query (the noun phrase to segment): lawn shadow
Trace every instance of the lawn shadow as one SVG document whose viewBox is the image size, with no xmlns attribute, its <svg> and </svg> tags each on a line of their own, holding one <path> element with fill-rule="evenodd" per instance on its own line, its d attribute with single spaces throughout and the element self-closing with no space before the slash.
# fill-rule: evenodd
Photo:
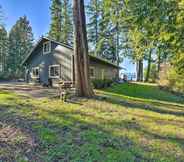
<svg viewBox="0 0 184 162">
<path fill-rule="evenodd" d="M 135 109 L 139 109 L 151 111 L 162 114 L 167 115 L 167 114 L 172 115 L 178 116 L 180 117 L 184 116 L 184 105 L 170 105 L 166 103 L 164 103 L 150 104 L 138 101 L 130 100 L 126 100 L 109 96 L 105 95 L 99 95 L 94 98 L 99 101 L 103 101 L 108 102 L 112 104 L 115 104 L 126 107 L 126 108 L 131 109 L 129 108 Z"/>
<path fill-rule="evenodd" d="M 137 160 L 135 159 L 144 160 L 149 160 L 138 153 L 134 153 L 133 150 L 137 147 L 134 142 L 129 139 L 125 137 L 116 136 L 109 131 L 104 129 L 103 125 L 99 125 L 88 122 L 81 121 L 75 116 L 79 115 L 90 118 L 100 121 L 100 119 L 88 114 L 83 113 L 79 111 L 72 112 L 68 112 L 49 110 L 46 112 L 49 113 L 49 117 L 45 119 L 37 119 L 33 116 L 29 117 L 20 112 L 21 107 L 17 107 L 17 113 L 15 110 L 16 108 L 12 105 L 0 110 L 1 115 L 0 122 L 13 128 L 18 129 L 27 134 L 31 137 L 35 144 L 33 147 L 26 143 L 19 142 L 19 144 L 0 142 L 1 146 L 7 150 L 10 148 L 8 152 L 6 157 L 0 157 L 0 159 L 7 161 L 16 161 L 18 156 L 12 153 L 19 149 L 19 156 L 28 158 L 31 162 L 36 160 L 40 162 L 46 160 L 41 157 L 46 157 L 50 158 L 50 161 L 57 161 L 58 159 L 63 160 L 65 157 L 72 158 L 71 152 L 76 151 L 80 151 L 81 155 L 90 150 L 77 150 L 87 144 L 92 145 L 96 144 L 97 146 L 94 147 L 94 149 L 111 149 L 119 151 L 123 150 L 131 153 L 132 159 Z M 61 145 L 65 144 L 65 141 L 72 141 L 73 148 L 68 150 L 64 154 L 58 155 L 47 155 L 46 152 L 50 151 Z M 44 129 L 43 130 L 47 129 L 56 134 L 58 140 L 54 141 L 48 142 L 50 137 L 48 131 L 46 137 L 43 135 L 40 136 L 40 130 Z M 52 116 L 56 118 L 58 117 L 62 119 L 63 121 L 67 121 L 72 124 L 66 125 L 66 123 L 62 123 L 49 119 Z M 34 105 L 29 105 L 28 110 L 30 112 L 35 109 Z M 90 139 L 86 139 L 81 135 L 87 136 L 86 138 L 90 138 Z M 39 129 L 35 129 L 35 125 L 40 127 L 37 128 Z M 0 105 L 0 107 L 4 107 L 6 105 Z M 95 158 L 95 154 L 90 156 L 93 156 L 91 157 Z M 123 125 L 127 126 L 127 122 Z M 92 133 L 87 135 L 87 132 Z M 115 125 L 120 123 L 114 123 Z M 95 142 L 97 139 L 98 143 Z M 92 139 L 91 138 L 94 135 Z"/>
<path fill-rule="evenodd" d="M 19 144 L 10 143 L 13 141 L 3 142 L 0 138 L 0 143 L 1 149 L 6 149 L 6 154 L 0 156 L 0 160 L 3 160 L 8 162 L 17 161 L 18 156 L 22 158 L 26 157 L 30 161 L 34 161 L 45 162 L 48 157 L 49 161 L 70 161 L 72 157 L 72 152 L 77 152 L 81 155 L 80 159 L 82 160 L 84 155 L 91 150 L 81 150 L 78 148 L 88 145 L 94 145 L 96 139 L 100 141 L 97 143 L 97 147 L 103 150 L 103 148 L 110 148 L 119 151 L 123 149 L 127 151 L 131 151 L 131 149 L 135 148 L 134 143 L 130 139 L 121 137 L 115 136 L 110 132 L 99 126 L 95 124 L 85 122 L 77 119 L 74 115 L 79 115 L 85 116 L 86 114 L 77 111 L 72 113 L 65 112 L 53 111 L 52 110 L 48 111 L 49 115 L 61 118 L 64 121 L 68 121 L 72 124 L 66 126 L 66 123 L 61 124 L 60 122 L 44 119 L 46 120 L 36 119 L 32 119 L 32 117 L 28 117 L 23 114 L 15 112 L 9 111 L 9 109 L 13 109 L 15 108 L 10 106 L 4 109 L 0 109 L 1 116 L 0 121 L 3 125 L 7 125 L 14 129 L 18 129 L 25 133 L 29 135 L 34 142 L 36 144 L 32 147 L 28 145 L 30 144 L 19 141 Z M 40 130 L 48 129 L 52 132 L 56 133 L 57 138 L 56 142 L 55 140 L 50 142 L 48 137 L 45 138 L 43 134 L 40 137 Z M 62 146 L 68 144 L 69 150 L 64 150 L 65 152 L 60 155 L 48 155 L 47 151 L 49 152 L 55 149 L 60 145 Z M 99 135 L 103 135 L 103 138 L 95 135 L 94 139 L 87 141 L 81 136 L 86 134 L 84 132 L 91 132 L 96 133 L 100 132 Z M 132 159 L 141 158 L 141 155 L 132 154 Z M 95 154 L 88 156 L 89 159 L 95 159 Z M 17 156 L 16 154 L 16 150 L 20 150 Z M 30 110 L 35 108 L 33 107 L 28 107 Z M 73 143 L 67 144 L 69 140 Z M 38 129 L 35 129 L 35 126 L 39 126 Z M 0 105 L 0 107 L 4 107 L 4 105 Z M 74 146 L 70 149 L 70 145 Z M 145 159 L 143 156 L 141 160 Z M 93 118 L 93 116 L 87 116 Z M 94 149 L 97 149 L 95 146 Z"/>
<path fill-rule="evenodd" d="M 112 126 L 112 129 L 108 129 L 103 125 L 103 119 L 99 116 L 95 116 L 92 114 L 80 111 L 77 109 L 71 112 L 61 109 L 57 110 L 53 109 L 47 109 L 41 110 L 49 116 L 42 116 L 42 113 L 38 114 L 34 113 L 34 109 L 39 109 L 39 105 L 34 105 L 24 103 L 15 107 L 15 104 L 9 105 L 0 104 L 0 122 L 4 124 L 20 130 L 31 137 L 35 144 L 33 147 L 26 147 L 29 144 L 23 143 L 26 149 L 21 148 L 20 145 L 16 145 L 9 143 L 8 147 L 12 148 L 9 155 L 10 155 L 12 151 L 16 151 L 16 149 L 20 149 L 20 156 L 27 157 L 31 161 L 37 161 L 41 162 L 52 161 L 66 161 L 75 160 L 78 156 L 78 160 L 91 161 L 91 160 L 102 161 L 106 161 L 109 159 L 105 159 L 107 153 L 103 150 L 114 150 L 114 156 L 120 157 L 132 162 L 147 161 L 155 161 L 155 158 L 149 158 L 144 156 L 146 149 L 140 144 L 136 143 L 127 136 L 122 136 L 114 134 L 113 129 L 118 128 L 121 126 L 122 130 L 126 129 L 136 131 L 143 133 L 152 138 L 162 140 L 166 140 L 172 143 L 174 142 L 181 146 L 184 144 L 180 141 L 184 139 L 161 136 L 152 132 L 147 131 L 134 120 L 117 122 L 113 121 L 104 121 L 110 126 Z M 10 160 L 8 157 L 9 156 L 3 157 L 7 162 L 12 160 L 16 162 L 16 158 L 13 153 Z M 124 152 L 130 155 L 129 157 L 119 155 Z M 27 115 L 21 110 L 27 108 Z M 6 144 L 5 142 L 4 145 L 0 143 L 4 148 Z M 168 153 L 165 153 L 164 157 L 166 157 Z M 112 102 L 108 101 L 109 103 L 118 104 Z M 82 120 L 86 118 L 90 120 Z M 99 121 L 96 123 L 91 121 Z M 132 108 L 135 108 L 134 105 L 132 105 Z"/>
</svg>

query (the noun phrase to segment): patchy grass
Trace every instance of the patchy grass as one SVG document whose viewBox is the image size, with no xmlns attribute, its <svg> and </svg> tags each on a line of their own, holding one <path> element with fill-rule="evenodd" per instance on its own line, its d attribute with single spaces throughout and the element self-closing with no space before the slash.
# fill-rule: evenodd
<svg viewBox="0 0 184 162">
<path fill-rule="evenodd" d="M 144 85 L 125 84 L 127 85 L 116 85 L 112 88 L 100 92 L 109 98 L 99 99 L 79 99 L 74 103 L 64 103 L 55 99 L 46 99 L 38 100 L 19 96 L 11 92 L 0 92 L 0 161 L 10 161 L 51 162 L 57 161 L 84 162 L 145 162 L 149 161 L 158 162 L 167 162 L 184 161 L 184 106 L 182 98 L 177 97 L 162 91 L 159 91 L 157 87 L 146 85 L 147 89 L 141 87 Z M 138 90 L 132 90 L 136 87 Z M 141 90 L 145 92 L 139 92 Z"/>
</svg>

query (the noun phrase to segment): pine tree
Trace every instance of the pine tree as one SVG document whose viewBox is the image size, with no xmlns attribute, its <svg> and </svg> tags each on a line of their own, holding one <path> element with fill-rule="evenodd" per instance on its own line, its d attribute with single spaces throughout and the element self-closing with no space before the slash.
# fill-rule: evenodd
<svg viewBox="0 0 184 162">
<path fill-rule="evenodd" d="M 87 4 L 87 12 L 89 19 L 89 23 L 87 25 L 88 35 L 88 39 L 89 45 L 91 49 L 92 50 L 96 52 L 95 50 L 96 50 L 98 44 L 99 38 L 99 27 L 100 11 L 100 5 L 101 5 L 99 0 L 91 0 L 89 4 L 88 6 Z"/>
<path fill-rule="evenodd" d="M 18 72 L 20 72 L 24 69 L 21 66 L 22 61 L 23 61 L 29 52 L 32 48 L 33 44 L 33 36 L 32 29 L 28 20 L 26 16 L 22 17 L 19 18 L 19 19 L 10 31 L 9 36 L 9 49 L 8 66 L 11 73 L 12 71 L 12 74 L 21 74 Z"/>
<path fill-rule="evenodd" d="M 51 11 L 51 23 L 50 27 L 49 36 L 53 39 L 54 39 L 59 42 L 68 43 L 66 44 L 71 44 L 73 40 L 73 33 L 72 16 L 72 9 L 71 4 L 69 0 L 52 0 L 52 4 L 50 9 Z"/>
<path fill-rule="evenodd" d="M 110 18 L 110 14 L 109 12 L 105 12 L 105 1 L 95 0 L 91 0 L 89 5 L 87 6 L 89 19 L 88 28 L 88 35 L 89 45 L 90 51 L 94 53 L 96 55 L 109 60 L 110 61 L 115 62 L 116 60 L 116 42 L 115 31 L 115 27 L 112 23 L 111 19 Z"/>
<path fill-rule="evenodd" d="M 4 26 L 0 26 L 0 73 L 5 73 L 3 72 L 7 71 L 7 64 L 8 48 L 8 37 L 7 32 Z"/>
<path fill-rule="evenodd" d="M 62 0 L 61 5 L 62 14 L 61 15 L 62 19 L 61 20 L 61 42 L 69 44 L 72 44 L 73 40 L 73 31 L 72 16 L 72 9 L 71 4 L 69 0 Z"/>
<path fill-rule="evenodd" d="M 101 5 L 101 9 L 99 23 L 99 36 L 96 51 L 97 54 L 104 58 L 109 60 L 110 61 L 115 62 L 116 60 L 116 43 L 115 38 L 116 40 L 115 33 L 115 27 L 110 19 L 110 14 L 109 12 L 105 12 L 104 1 Z"/>
<path fill-rule="evenodd" d="M 50 8 L 51 12 L 51 23 L 50 28 L 49 35 L 52 39 L 56 39 L 55 40 L 60 42 L 62 41 L 61 36 L 62 36 L 61 33 L 61 24 L 62 18 L 61 14 L 62 16 L 61 12 L 62 14 L 61 5 L 61 0 L 52 0 L 52 4 Z"/>
</svg>

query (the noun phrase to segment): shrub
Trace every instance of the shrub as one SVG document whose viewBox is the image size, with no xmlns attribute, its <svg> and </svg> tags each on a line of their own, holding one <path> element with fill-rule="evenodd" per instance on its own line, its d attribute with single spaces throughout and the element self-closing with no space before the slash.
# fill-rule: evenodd
<svg viewBox="0 0 184 162">
<path fill-rule="evenodd" d="M 24 73 L 22 72 L 16 73 L 5 71 L 7 72 L 4 72 L 0 73 L 0 80 L 6 80 L 4 81 L 8 80 L 12 80 L 17 79 L 24 78 Z"/>
<path fill-rule="evenodd" d="M 104 88 L 109 87 L 112 85 L 113 81 L 109 79 L 100 80 L 102 79 L 100 79 L 96 79 L 92 81 L 93 85 L 95 89 L 100 89 Z"/>
<path fill-rule="evenodd" d="M 11 80 L 12 78 L 13 77 L 9 74 L 11 73 L 5 72 L 1 73 L 0 74 L 0 80 Z"/>
<path fill-rule="evenodd" d="M 181 74 L 177 73 L 175 69 L 173 68 L 171 68 L 168 73 L 168 84 L 169 82 L 168 86 L 170 89 L 171 90 L 175 92 L 183 93 L 184 95 L 184 74 Z"/>
<path fill-rule="evenodd" d="M 175 69 L 172 65 L 169 69 L 160 75 L 159 85 L 163 88 L 171 91 L 174 92 L 181 94 L 184 94 L 184 75 L 182 73 L 178 73 L 176 69 Z"/>
</svg>

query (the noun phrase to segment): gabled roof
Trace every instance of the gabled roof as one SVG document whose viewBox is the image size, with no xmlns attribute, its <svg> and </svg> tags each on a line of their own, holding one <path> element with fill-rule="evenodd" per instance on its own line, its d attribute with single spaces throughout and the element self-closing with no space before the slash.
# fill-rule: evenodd
<svg viewBox="0 0 184 162">
<path fill-rule="evenodd" d="M 23 66 L 29 58 L 30 58 L 33 53 L 33 52 L 37 47 L 43 40 L 47 40 L 55 43 L 59 45 L 63 46 L 72 50 L 73 50 L 73 47 L 64 43 L 61 43 L 50 38 L 46 37 L 41 37 L 35 45 L 34 47 L 27 56 L 22 63 Z M 94 55 L 90 53 L 89 56 L 94 59 L 98 61 L 102 62 L 109 65 L 113 66 L 117 68 L 122 68 L 117 65 L 107 60 L 100 57 Z"/>
</svg>

